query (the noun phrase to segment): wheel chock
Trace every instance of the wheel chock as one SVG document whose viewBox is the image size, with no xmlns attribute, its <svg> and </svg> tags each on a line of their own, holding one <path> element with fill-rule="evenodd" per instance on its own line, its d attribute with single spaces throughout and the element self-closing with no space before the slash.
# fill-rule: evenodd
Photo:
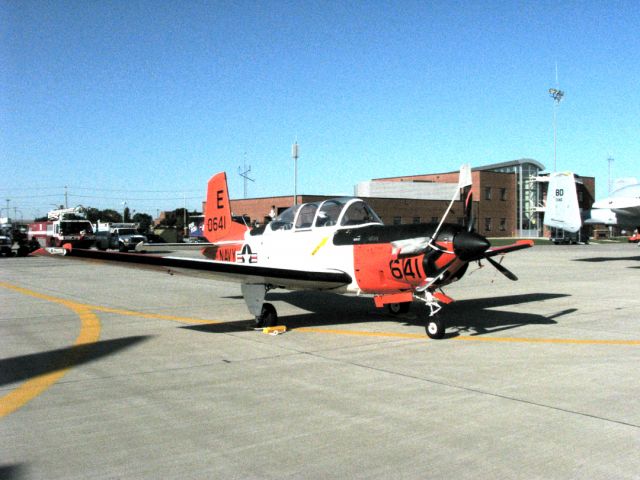
<svg viewBox="0 0 640 480">
<path fill-rule="evenodd" d="M 286 326 L 284 325 L 280 325 L 276 326 L 263 328 L 263 330 L 262 330 L 264 334 L 275 335 L 273 336 L 277 335 L 282 334 L 286 332 Z"/>
</svg>

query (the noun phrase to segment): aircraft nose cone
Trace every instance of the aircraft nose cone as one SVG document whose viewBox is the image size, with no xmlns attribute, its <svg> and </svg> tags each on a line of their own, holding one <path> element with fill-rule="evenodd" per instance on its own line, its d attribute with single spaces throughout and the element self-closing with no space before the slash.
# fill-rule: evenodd
<svg viewBox="0 0 640 480">
<path fill-rule="evenodd" d="M 453 240 L 454 252 L 462 261 L 470 261 L 482 259 L 485 252 L 490 246 L 490 244 L 486 238 L 475 232 L 462 231 L 456 235 Z"/>
</svg>

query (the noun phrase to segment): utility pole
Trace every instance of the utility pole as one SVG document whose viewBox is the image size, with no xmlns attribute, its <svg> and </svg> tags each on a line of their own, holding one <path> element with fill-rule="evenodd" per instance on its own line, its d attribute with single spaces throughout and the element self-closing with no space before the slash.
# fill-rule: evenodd
<svg viewBox="0 0 640 480">
<path fill-rule="evenodd" d="M 183 218 L 183 237 L 187 236 L 188 229 L 187 224 L 187 214 L 186 197 L 186 193 L 183 194 L 184 199 Z"/>
<path fill-rule="evenodd" d="M 294 200 L 293 204 L 297 206 L 297 161 L 299 157 L 299 147 L 297 143 L 297 141 L 296 140 L 292 146 L 292 157 L 294 161 Z"/>
<path fill-rule="evenodd" d="M 65 208 L 68 208 L 68 188 L 65 184 L 64 188 L 65 206 Z"/>
</svg>

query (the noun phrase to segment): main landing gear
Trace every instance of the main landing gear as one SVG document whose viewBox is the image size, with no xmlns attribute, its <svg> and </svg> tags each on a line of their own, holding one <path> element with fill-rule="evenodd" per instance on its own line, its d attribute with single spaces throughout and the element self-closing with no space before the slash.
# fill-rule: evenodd
<svg viewBox="0 0 640 480">
<path fill-rule="evenodd" d="M 261 329 L 278 325 L 278 318 L 276 310 L 272 304 L 264 302 L 266 293 L 269 289 L 268 285 L 260 284 L 241 284 L 242 295 L 250 312 L 255 318 L 255 323 L 253 328 L 257 329 Z"/>
<path fill-rule="evenodd" d="M 260 315 L 256 316 L 254 328 L 259 329 L 269 327 L 273 327 L 278 325 L 278 318 L 277 313 L 275 308 L 272 304 L 268 303 L 264 303 L 261 311 Z"/>
</svg>

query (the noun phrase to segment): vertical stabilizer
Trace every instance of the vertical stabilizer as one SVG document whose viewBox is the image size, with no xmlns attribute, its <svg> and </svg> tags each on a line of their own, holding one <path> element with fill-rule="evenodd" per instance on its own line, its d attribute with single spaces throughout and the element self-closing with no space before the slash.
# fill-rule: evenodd
<svg viewBox="0 0 640 480">
<path fill-rule="evenodd" d="M 211 242 L 214 243 L 224 240 L 242 240 L 244 237 L 244 233 L 248 230 L 247 226 L 232 221 L 228 191 L 227 184 L 226 173 L 222 172 L 215 175 L 209 180 L 207 188 L 207 196 L 203 229 L 205 237 Z"/>
<path fill-rule="evenodd" d="M 544 225 L 554 228 L 559 228 L 572 233 L 577 232 L 581 226 L 581 218 L 578 200 L 575 178 L 573 173 L 568 172 L 564 173 L 554 173 L 550 174 L 544 219 Z"/>
</svg>

